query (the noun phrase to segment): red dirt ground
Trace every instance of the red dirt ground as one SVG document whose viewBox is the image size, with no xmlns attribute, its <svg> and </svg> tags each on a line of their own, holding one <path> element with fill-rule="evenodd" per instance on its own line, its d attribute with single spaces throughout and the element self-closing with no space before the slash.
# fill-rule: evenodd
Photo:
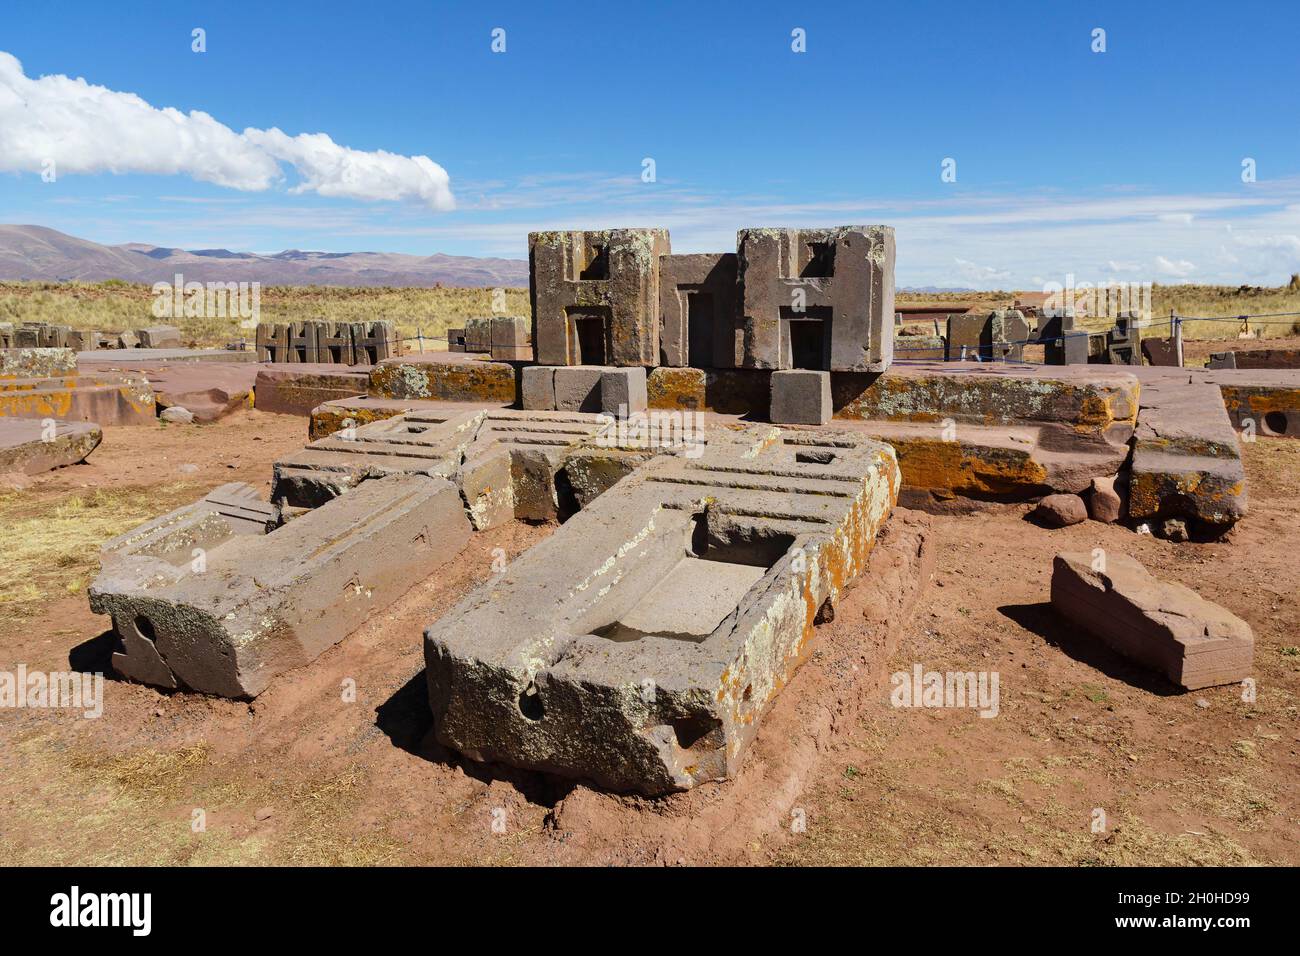
<svg viewBox="0 0 1300 956">
<path fill-rule="evenodd" d="M 1300 441 L 1260 439 L 1246 448 L 1252 512 L 1225 542 L 1178 545 L 1091 522 L 1051 532 L 1023 519 L 1029 506 L 1009 506 L 965 517 L 929 517 L 899 510 L 877 550 L 873 567 L 823 628 L 819 649 L 769 712 L 740 779 L 658 801 L 601 794 L 580 785 L 465 761 L 431 743 L 422 676 L 421 628 L 490 576 L 495 547 L 513 557 L 552 530 L 516 524 L 474 537 L 464 555 L 307 667 L 284 676 L 253 704 L 174 694 L 109 679 L 102 717 L 92 721 L 59 711 L 0 710 L 0 849 L 11 863 L 451 863 L 455 864 L 898 863 L 1296 863 L 1300 749 L 1300 576 L 1293 545 L 1300 523 Z M 216 425 L 112 428 L 89 463 L 41 476 L 20 492 L 0 496 L 0 516 L 36 536 L 48 524 L 62 535 L 30 574 L 53 599 L 11 603 L 0 623 L 0 669 L 66 669 L 70 652 L 82 666 L 103 667 L 106 621 L 90 613 L 83 594 L 101 532 L 88 515 L 81 540 L 68 503 L 95 493 L 123 528 L 175 506 L 226 480 L 268 485 L 272 459 L 305 443 L 306 422 L 294 417 L 242 411 Z M 1258 699 L 1249 705 L 1235 686 L 1183 694 L 1083 640 L 1046 607 L 1052 554 L 1096 547 L 1133 554 L 1158 575 L 1186 583 L 1245 618 L 1255 628 Z M 1001 680 L 1000 715 L 987 720 L 970 711 L 893 709 L 888 675 L 916 663 L 935 670 L 996 670 Z M 1099 808 L 1107 825 L 1094 834 L 1090 826 Z"/>
</svg>

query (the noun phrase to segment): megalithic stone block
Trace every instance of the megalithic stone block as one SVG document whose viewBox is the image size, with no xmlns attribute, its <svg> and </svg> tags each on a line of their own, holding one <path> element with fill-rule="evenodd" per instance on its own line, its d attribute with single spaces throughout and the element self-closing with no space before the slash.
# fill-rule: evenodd
<svg viewBox="0 0 1300 956">
<path fill-rule="evenodd" d="M 1247 482 L 1238 439 L 1219 388 L 1208 383 L 1170 379 L 1146 381 L 1142 387 L 1130 469 L 1129 517 L 1144 522 L 1174 517 L 1189 520 L 1198 536 L 1214 537 L 1225 531 L 1246 514 L 1248 506 Z"/>
<path fill-rule="evenodd" d="M 743 290 L 741 351 L 735 364 L 742 367 L 775 369 L 806 368 L 833 371 L 884 371 L 893 359 L 895 234 L 889 226 L 851 226 L 826 229 L 743 229 L 738 234 L 739 277 Z"/>
<path fill-rule="evenodd" d="M 772 371 L 770 382 L 771 386 L 770 417 L 772 422 L 779 424 L 796 424 L 823 425 L 830 421 L 832 414 L 832 392 L 829 372 L 800 369 Z"/>
<path fill-rule="evenodd" d="M 316 324 L 316 349 L 314 362 L 330 364 L 352 365 L 356 364 L 355 351 L 351 324 L 337 321 L 322 321 Z"/>
<path fill-rule="evenodd" d="M 92 423 L 0 418 L 0 474 L 15 473 L 33 475 L 82 461 L 97 447 L 102 438 L 102 431 L 98 425 Z"/>
<path fill-rule="evenodd" d="M 600 231 L 539 232 L 530 234 L 530 280 L 533 311 L 533 340 L 537 363 L 546 365 L 656 366 L 660 357 L 659 320 L 660 257 L 670 253 L 670 241 L 666 229 L 617 229 Z"/>
<path fill-rule="evenodd" d="M 147 531 L 110 542 L 104 550 L 102 570 L 89 589 L 92 611 L 111 615 L 122 644 L 113 664 L 127 677 L 165 687 L 178 687 L 230 698 L 256 698 L 278 674 L 310 662 L 361 625 L 374 609 L 387 607 L 414 584 L 460 553 L 471 531 L 456 486 L 442 479 L 409 473 L 366 482 L 347 495 L 303 515 L 265 535 L 238 533 L 219 506 L 203 505 L 167 516 Z"/>
<path fill-rule="evenodd" d="M 171 326 L 155 326 L 138 330 L 141 348 L 179 348 L 183 346 L 181 333 L 178 328 Z"/>
<path fill-rule="evenodd" d="M 400 346 L 395 327 L 389 320 L 381 320 L 353 324 L 353 350 L 355 364 L 368 365 L 376 365 L 386 359 L 400 355 Z"/>
<path fill-rule="evenodd" d="M 766 425 L 712 434 L 700 457 L 658 455 L 568 520 L 556 533 L 515 560 L 505 574 L 474 592 L 425 631 L 426 667 L 436 738 L 469 757 L 588 780 L 614 790 L 659 794 L 734 775 L 767 707 L 812 652 L 816 620 L 864 567 L 877 531 L 894 504 L 899 478 L 891 448 L 844 432 L 786 433 Z"/>
<path fill-rule="evenodd" d="M 660 365 L 672 367 L 727 368 L 734 367 L 738 350 L 738 256 L 734 253 L 663 255 L 660 260 L 659 312 L 660 316 Z"/>
<path fill-rule="evenodd" d="M 1190 690 L 1242 681 L 1252 674 L 1254 638 L 1251 626 L 1226 609 L 1207 600 L 1186 586 L 1157 579 L 1130 556 L 1109 552 L 1100 568 L 1093 553 L 1060 553 L 1054 558 L 1050 600 L 1059 614 L 1070 623 L 1092 633 L 1117 652 L 1143 666 L 1163 673 L 1170 681 Z"/>
</svg>

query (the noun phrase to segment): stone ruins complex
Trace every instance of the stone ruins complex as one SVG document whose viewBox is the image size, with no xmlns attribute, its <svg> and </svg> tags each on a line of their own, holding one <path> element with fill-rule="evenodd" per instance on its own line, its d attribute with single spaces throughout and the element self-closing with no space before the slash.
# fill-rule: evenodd
<svg viewBox="0 0 1300 956">
<path fill-rule="evenodd" d="M 666 229 L 541 232 L 529 236 L 532 315 L 478 318 L 450 331 L 448 352 L 406 354 L 386 323 L 290 323 L 258 330 L 259 355 L 173 348 L 74 351 L 28 330 L 0 367 L 0 455 L 27 473 L 80 460 L 95 448 L 103 425 L 215 419 L 241 406 L 310 417 L 310 443 L 275 463 L 268 494 L 230 484 L 106 543 L 89 602 L 112 621 L 119 675 L 170 690 L 248 699 L 317 657 L 460 553 L 474 534 L 513 521 L 558 523 L 554 532 L 428 625 L 422 636 L 434 736 L 466 757 L 591 781 L 614 790 L 656 795 L 734 776 L 770 704 L 816 647 L 817 631 L 861 573 L 895 505 L 953 514 L 1004 503 L 1035 503 L 1058 525 L 1091 517 L 1178 540 L 1217 538 L 1249 513 L 1239 434 L 1300 437 L 1300 370 L 1227 354 L 1205 370 L 1140 364 L 1150 349 L 1129 315 L 1102 333 L 1076 329 L 1072 315 L 1006 309 L 949 318 L 943 335 L 895 337 L 894 230 L 880 225 L 811 229 L 741 229 L 734 252 L 674 255 Z M 1240 680 L 1251 672 L 1253 639 L 1243 622 L 1119 556 L 1108 574 L 1069 553 L 1058 558 L 1051 599 L 1069 617 L 1112 614 L 1111 626 L 1080 620 L 1082 628 L 1185 688 Z M 1027 344 L 1044 345 L 1046 364 L 1024 362 Z"/>
</svg>

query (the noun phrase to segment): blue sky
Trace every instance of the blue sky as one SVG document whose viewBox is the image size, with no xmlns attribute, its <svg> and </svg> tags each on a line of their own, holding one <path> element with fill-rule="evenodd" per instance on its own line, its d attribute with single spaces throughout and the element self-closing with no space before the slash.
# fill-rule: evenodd
<svg viewBox="0 0 1300 956">
<path fill-rule="evenodd" d="M 1252 3 L 884 2 L 707 4 L 435 3 L 7 3 L 0 17 L 0 49 L 22 64 L 0 74 L 0 221 L 42 224 L 104 243 L 138 241 L 192 248 L 366 250 L 523 257 L 529 229 L 667 225 L 677 252 L 731 249 L 739 226 L 888 223 L 897 227 L 899 284 L 1031 288 L 1074 275 L 1077 280 L 1280 282 L 1300 267 L 1300 126 L 1295 109 L 1300 13 L 1294 5 Z M 155 109 L 208 113 L 212 124 L 185 123 L 160 138 Z M 61 75 L 105 89 L 92 95 L 39 79 Z M 54 152 L 58 176 L 45 183 L 41 157 Z M 64 115 L 65 96 L 79 96 L 83 117 Z M 191 51 L 193 28 L 206 30 L 207 52 Z M 505 29 L 505 53 L 491 51 L 493 29 Z M 791 50 L 795 28 L 806 31 L 806 53 Z M 943 160 L 955 160 L 956 182 L 941 181 Z M 1254 159 L 1256 182 L 1242 182 L 1245 159 Z M 1105 52 L 1092 52 L 1096 28 L 1105 29 Z M 654 159 L 654 182 L 642 181 L 644 159 Z M 326 134 L 327 147 L 301 134 Z"/>
</svg>

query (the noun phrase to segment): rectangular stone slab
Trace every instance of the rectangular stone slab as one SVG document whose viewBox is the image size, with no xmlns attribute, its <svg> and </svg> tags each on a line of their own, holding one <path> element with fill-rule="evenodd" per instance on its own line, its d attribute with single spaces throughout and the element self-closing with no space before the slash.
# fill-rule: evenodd
<svg viewBox="0 0 1300 956">
<path fill-rule="evenodd" d="M 1192 521 L 1197 532 L 1211 536 L 1229 528 L 1246 513 L 1248 503 L 1245 473 L 1236 432 L 1231 424 L 1220 389 L 1210 383 L 1192 382 L 1172 376 L 1146 382 L 1143 388 L 1138 423 L 1133 442 L 1128 513 L 1135 522 L 1175 517 Z"/>
<path fill-rule="evenodd" d="M 876 533 L 895 501 L 899 480 L 893 453 L 885 444 L 833 431 L 791 432 L 768 426 L 713 430 L 700 456 L 658 454 L 583 508 L 550 537 L 514 561 L 503 576 L 479 588 L 424 632 L 429 695 L 438 740 L 470 757 L 593 781 L 609 789 L 655 795 L 734 774 L 765 708 L 811 652 L 814 624 L 824 604 L 833 604 L 864 566 Z M 678 608 L 656 621 L 653 606 L 668 599 L 665 583 L 691 571 L 680 565 L 713 561 L 746 568 L 722 568 L 724 608 Z M 709 613 L 719 622 L 708 634 L 680 632 L 698 629 Z M 746 589 L 743 577 L 758 574 Z"/>
<path fill-rule="evenodd" d="M 89 589 L 92 611 L 111 615 L 122 645 L 113 662 L 122 675 L 148 683 L 234 698 L 256 698 L 278 674 L 309 662 L 360 626 L 373 610 L 387 607 L 414 584 L 460 553 L 471 530 L 456 487 L 443 479 L 407 474 L 364 482 L 348 494 L 300 516 L 268 534 L 252 533 L 251 522 L 222 512 L 242 511 L 228 502 L 204 502 L 172 514 L 104 547 L 101 571 Z"/>
<path fill-rule="evenodd" d="M 1146 667 L 1161 672 L 1173 682 L 1189 690 L 1241 681 L 1252 674 L 1254 639 L 1250 626 L 1222 606 L 1204 599 L 1186 586 L 1156 579 L 1136 560 L 1118 553 L 1106 552 L 1104 567 L 1098 571 L 1093 553 L 1061 553 L 1054 558 L 1051 586 L 1051 603 L 1064 620 L 1093 634 L 1117 652 Z"/>
<path fill-rule="evenodd" d="M 97 372 L 93 374 L 72 374 L 33 378 L 0 378 L 0 417 L 56 419 L 97 423 L 101 426 L 151 424 L 157 419 L 153 390 L 145 378 L 137 374 Z"/>
<path fill-rule="evenodd" d="M 31 419 L 0 418 L 0 474 L 13 473 L 33 475 L 82 461 L 96 448 L 102 439 L 102 430 L 94 423 L 54 421 L 47 423 Z"/>
</svg>

